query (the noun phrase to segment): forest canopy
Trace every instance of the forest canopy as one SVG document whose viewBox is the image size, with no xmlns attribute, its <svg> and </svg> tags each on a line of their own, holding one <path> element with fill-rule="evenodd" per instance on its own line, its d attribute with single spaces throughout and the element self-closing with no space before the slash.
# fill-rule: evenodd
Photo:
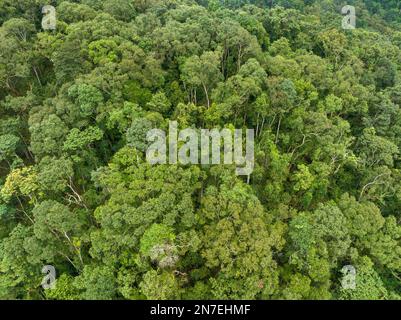
<svg viewBox="0 0 401 320">
<path fill-rule="evenodd" d="M 197 0 L 0 0 L 0 299 L 401 299 L 401 1 L 340 0 Z M 177 121 L 179 128 L 251 128 L 255 130 L 255 169 L 249 177 L 236 176 L 231 165 L 150 165 L 146 160 L 146 132 L 153 128 L 167 129 L 170 121 Z M 57 21 L 56 30 L 42 30 L 42 6 L 54 5 Z M 356 29 L 343 30 L 341 8 L 347 4 L 356 8 Z M 41 286 L 44 265 L 53 265 L 58 274 L 55 288 L 46 290 Z M 351 290 L 342 286 L 344 265 L 356 268 L 356 287 Z"/>
</svg>

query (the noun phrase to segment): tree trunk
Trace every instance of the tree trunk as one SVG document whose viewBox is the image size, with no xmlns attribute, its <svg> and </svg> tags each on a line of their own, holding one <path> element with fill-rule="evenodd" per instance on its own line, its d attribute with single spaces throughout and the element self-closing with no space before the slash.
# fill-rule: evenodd
<svg viewBox="0 0 401 320">
<path fill-rule="evenodd" d="M 206 96 L 207 102 L 207 107 L 209 110 L 210 104 L 210 102 L 207 88 L 203 82 L 202 85 Z"/>
</svg>

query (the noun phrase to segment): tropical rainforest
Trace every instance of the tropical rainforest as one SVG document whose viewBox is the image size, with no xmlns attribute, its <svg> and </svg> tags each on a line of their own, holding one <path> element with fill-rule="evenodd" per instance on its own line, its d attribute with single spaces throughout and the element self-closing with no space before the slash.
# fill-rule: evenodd
<svg viewBox="0 0 401 320">
<path fill-rule="evenodd" d="M 53 300 L 166 299 L 281 299 L 298 300 L 401 299 L 401 1 L 357 0 L 271 0 L 267 1 L 215 0 L 0 0 L 0 298 Z M 146 160 L 146 133 L 152 128 L 167 128 L 169 121 L 177 121 L 180 128 L 251 128 L 255 130 L 255 167 L 250 177 L 237 176 L 231 165 L 150 165 Z M 51 4 L 56 10 L 57 25 L 53 31 L 42 29 L 42 6 Z M 41 285 L 44 265 L 53 265 L 57 273 L 55 288 L 45 290 Z M 342 29 L 342 6 L 355 6 L 356 29 Z M 344 266 L 355 267 L 355 287 L 350 289 L 342 285 Z"/>
</svg>

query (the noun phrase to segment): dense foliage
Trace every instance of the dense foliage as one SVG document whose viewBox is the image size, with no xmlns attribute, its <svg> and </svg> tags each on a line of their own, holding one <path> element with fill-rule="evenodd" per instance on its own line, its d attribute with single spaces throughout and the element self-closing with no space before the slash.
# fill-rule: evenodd
<svg viewBox="0 0 401 320">
<path fill-rule="evenodd" d="M 357 29 L 343 31 L 341 9 L 347 2 L 334 0 L 227 1 L 211 0 L 82 0 L 78 1 L 0 0 L 0 297 L 6 299 L 401 299 L 401 6 L 399 1 L 348 0 L 357 9 Z M 254 128 L 256 132 L 255 169 L 250 178 L 236 176 L 232 166 L 152 165 L 146 163 L 144 134 L 151 128 L 167 128 L 169 120 L 176 120 L 181 128 Z M 41 27 L 41 6 L 51 4 L 57 9 L 57 30 L 44 32 Z M 57 288 L 43 291 L 41 267 L 50 264 L 57 269 Z M 342 267 L 353 264 L 357 272 L 356 290 L 345 290 L 341 285 Z"/>
</svg>

